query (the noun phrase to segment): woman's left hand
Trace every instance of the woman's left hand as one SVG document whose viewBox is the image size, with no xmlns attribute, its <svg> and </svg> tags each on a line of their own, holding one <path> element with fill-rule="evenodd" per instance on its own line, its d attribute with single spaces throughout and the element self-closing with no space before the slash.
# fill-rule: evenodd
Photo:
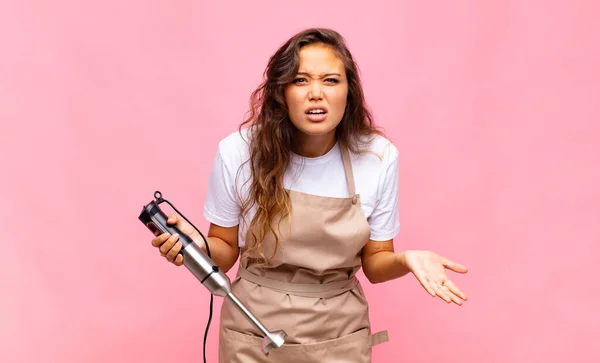
<svg viewBox="0 0 600 363">
<path fill-rule="evenodd" d="M 466 295 L 446 276 L 445 270 L 446 268 L 459 273 L 466 273 L 468 268 L 430 251 L 418 250 L 409 250 L 403 252 L 404 263 L 407 267 L 415 276 L 424 288 L 433 296 L 438 296 L 449 303 L 453 302 L 460 306 L 467 299 Z"/>
</svg>

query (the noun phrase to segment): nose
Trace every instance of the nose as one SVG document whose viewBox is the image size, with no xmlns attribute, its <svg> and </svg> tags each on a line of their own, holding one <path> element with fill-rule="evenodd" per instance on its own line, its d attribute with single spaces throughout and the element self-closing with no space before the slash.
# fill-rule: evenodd
<svg viewBox="0 0 600 363">
<path fill-rule="evenodd" d="M 309 100 L 321 100 L 322 98 L 322 90 L 321 85 L 317 82 L 313 82 L 309 89 Z"/>
</svg>

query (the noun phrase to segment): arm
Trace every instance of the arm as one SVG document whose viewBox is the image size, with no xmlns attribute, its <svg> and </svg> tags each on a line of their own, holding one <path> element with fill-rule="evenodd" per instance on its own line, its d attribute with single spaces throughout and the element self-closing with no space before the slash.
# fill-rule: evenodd
<svg viewBox="0 0 600 363">
<path fill-rule="evenodd" d="M 445 268 L 461 273 L 467 273 L 466 267 L 429 251 L 409 250 L 398 253 L 394 253 L 393 240 L 383 242 L 369 241 L 362 250 L 362 260 L 363 270 L 370 283 L 381 283 L 401 277 L 412 272 L 427 292 L 433 296 L 437 296 L 449 303 L 453 302 L 460 306 L 468 297 L 445 275 Z"/>
<path fill-rule="evenodd" d="M 403 276 L 410 272 L 409 268 L 406 265 L 403 252 L 399 253 L 394 253 L 393 240 L 383 241 L 374 241 L 370 240 L 365 246 L 362 251 L 362 264 L 365 275 L 371 283 L 380 283 L 395 279 Z"/>
<path fill-rule="evenodd" d="M 239 255 L 238 238 L 241 207 L 238 197 L 239 192 L 236 186 L 236 171 L 240 167 L 241 161 L 235 158 L 239 153 L 238 147 L 229 140 L 220 142 L 210 171 L 204 207 L 204 216 L 210 223 L 206 237 L 211 253 L 211 258 L 223 272 L 228 272 L 236 262 Z M 199 234 L 193 240 L 205 251 L 204 241 Z"/>
<path fill-rule="evenodd" d="M 219 267 L 225 273 L 229 271 L 237 261 L 239 255 L 238 238 L 238 230 L 239 226 L 229 227 L 222 227 L 215 224 L 211 223 L 206 237 L 211 253 L 211 258 Z M 198 233 L 195 233 L 192 238 L 197 245 L 200 246 L 203 251 L 206 252 L 204 241 Z"/>
<path fill-rule="evenodd" d="M 398 216 L 398 151 L 392 144 L 389 150 L 387 167 L 380 176 L 378 188 L 378 200 L 369 220 L 372 231 L 371 236 L 376 240 L 370 240 L 364 247 L 362 251 L 362 264 L 365 275 L 371 283 L 380 283 L 395 279 L 411 273 L 415 276 L 428 293 L 434 296 L 438 296 L 447 302 L 454 302 L 460 306 L 467 296 L 455 286 L 454 282 L 448 279 L 445 273 L 446 268 L 461 273 L 467 273 L 467 268 L 461 265 L 430 251 L 406 250 L 399 253 L 394 253 L 393 237 L 399 231 Z"/>
<path fill-rule="evenodd" d="M 383 156 L 381 167 L 377 180 L 376 198 L 374 208 L 368 218 L 369 225 L 371 229 L 371 238 L 363 248 L 362 253 L 362 260 L 363 270 L 370 283 L 380 283 L 401 277 L 410 272 L 403 262 L 403 253 L 394 253 L 393 239 L 399 232 L 400 227 L 399 218 L 399 167 L 398 162 L 399 152 L 393 144 L 390 143 L 381 149 Z"/>
</svg>

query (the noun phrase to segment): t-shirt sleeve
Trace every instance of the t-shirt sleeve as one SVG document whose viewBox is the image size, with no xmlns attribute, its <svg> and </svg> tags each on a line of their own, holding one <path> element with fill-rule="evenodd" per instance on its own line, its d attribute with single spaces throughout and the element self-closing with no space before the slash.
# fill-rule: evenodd
<svg viewBox="0 0 600 363">
<path fill-rule="evenodd" d="M 388 149 L 384 158 L 384 166 L 378 182 L 377 200 L 373 211 L 368 219 L 371 230 L 371 235 L 370 239 L 374 241 L 386 241 L 392 239 L 398 234 L 400 227 L 398 204 L 399 190 L 399 171 L 398 150 L 393 144 L 389 144 Z"/>
<path fill-rule="evenodd" d="M 236 174 L 225 162 L 219 149 L 216 154 L 210 173 L 208 182 L 206 198 L 204 206 L 204 217 L 211 223 L 224 227 L 232 227 L 239 224 L 240 206 L 237 196 L 235 182 Z"/>
</svg>

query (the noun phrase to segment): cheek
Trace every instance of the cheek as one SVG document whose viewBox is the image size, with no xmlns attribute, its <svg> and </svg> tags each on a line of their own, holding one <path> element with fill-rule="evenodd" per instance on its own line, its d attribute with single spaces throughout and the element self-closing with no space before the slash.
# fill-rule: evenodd
<svg viewBox="0 0 600 363">
<path fill-rule="evenodd" d="M 334 92 L 327 98 L 329 99 L 330 107 L 337 113 L 343 113 L 345 109 L 346 105 L 348 92 L 345 90 L 338 90 Z"/>
<path fill-rule="evenodd" d="M 290 89 L 285 92 L 285 97 L 288 108 L 291 114 L 292 113 L 297 112 L 297 111 L 302 109 L 303 103 L 305 96 L 300 93 L 302 92 L 296 89 Z"/>
</svg>

